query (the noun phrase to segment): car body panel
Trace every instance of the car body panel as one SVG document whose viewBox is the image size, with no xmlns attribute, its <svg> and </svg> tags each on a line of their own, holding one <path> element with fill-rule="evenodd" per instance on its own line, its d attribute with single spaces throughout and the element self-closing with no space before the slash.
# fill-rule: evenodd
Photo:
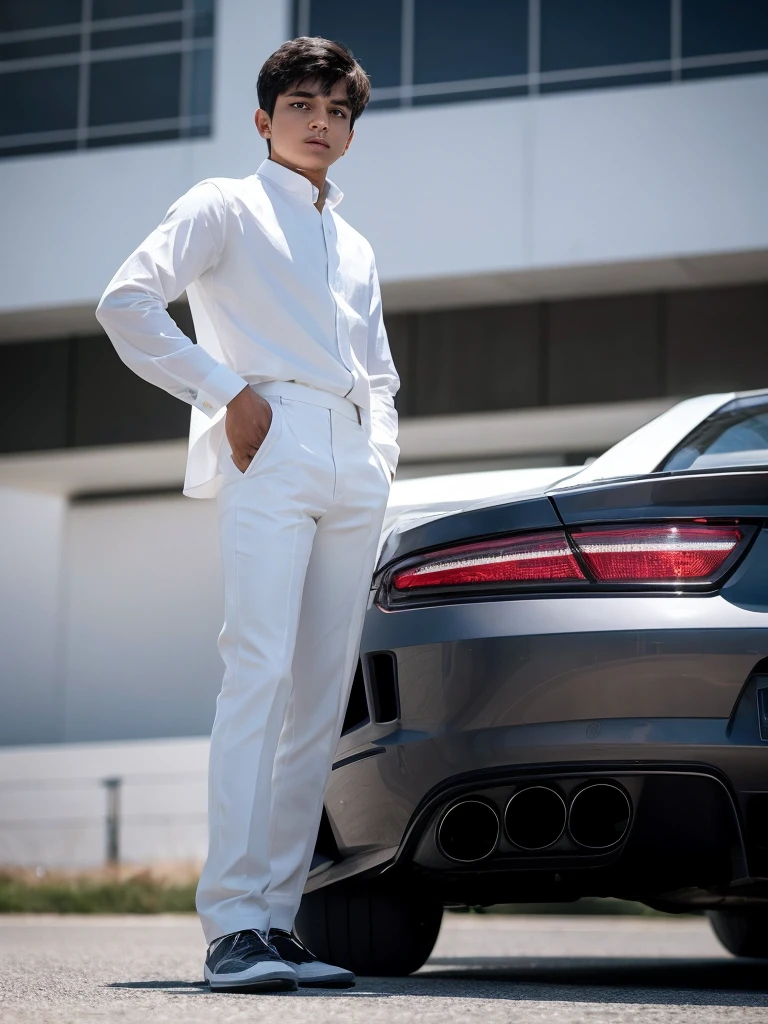
<svg viewBox="0 0 768 1024">
<path fill-rule="evenodd" d="M 649 518 L 668 519 L 700 516 L 730 518 L 764 517 L 768 512 L 768 469 L 758 469 L 748 472 L 737 470 L 708 472 L 692 471 L 667 476 L 662 474 L 635 480 L 610 481 L 587 487 L 577 485 L 549 493 L 560 517 L 565 524 L 605 521 L 640 520 Z"/>
<path fill-rule="evenodd" d="M 361 677 L 369 718 L 350 723 L 340 740 L 324 803 L 333 844 L 321 870 L 313 872 L 308 889 L 379 871 L 410 871 L 444 901 L 556 898 L 562 882 L 575 895 L 621 894 L 632 891 L 655 899 L 659 886 L 679 884 L 686 892 L 673 898 L 713 906 L 705 900 L 768 898 L 768 717 L 762 729 L 759 716 L 762 690 L 768 716 L 768 468 L 652 473 L 667 453 L 703 418 L 734 397 L 728 394 L 690 400 L 638 431 L 620 459 L 587 480 L 592 466 L 512 495 L 458 491 L 442 506 L 402 508 L 390 518 L 371 592 L 361 642 Z M 535 530 L 565 530 L 589 523 L 712 520 L 744 523 L 745 543 L 720 577 L 698 589 L 685 583 L 612 586 L 582 581 L 539 589 L 450 595 L 392 606 L 385 600 L 393 565 L 414 555 L 470 540 Z M 525 856 L 503 843 L 480 866 L 451 863 L 438 848 L 437 822 L 452 802 L 469 793 L 487 801 L 537 780 L 566 792 L 599 777 L 633 790 L 637 814 L 626 840 L 607 853 L 555 849 Z M 376 720 L 377 693 L 382 684 L 397 688 L 390 720 Z M 377 658 L 391 659 L 392 679 L 380 679 Z M 602 479 L 600 472 L 621 466 L 621 479 Z"/>
</svg>

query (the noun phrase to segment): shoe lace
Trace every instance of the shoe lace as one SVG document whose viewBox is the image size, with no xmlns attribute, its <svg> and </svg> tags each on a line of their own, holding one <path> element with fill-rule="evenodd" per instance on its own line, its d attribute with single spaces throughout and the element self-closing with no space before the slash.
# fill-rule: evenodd
<svg viewBox="0 0 768 1024">
<path fill-rule="evenodd" d="M 249 929 L 235 933 L 232 945 L 227 955 L 230 959 L 236 952 L 239 959 L 245 960 L 250 955 L 263 953 L 265 948 L 278 957 L 279 955 L 276 949 L 269 941 L 267 935 L 256 929 Z M 240 949 L 241 939 L 243 943 L 242 952 Z"/>
</svg>

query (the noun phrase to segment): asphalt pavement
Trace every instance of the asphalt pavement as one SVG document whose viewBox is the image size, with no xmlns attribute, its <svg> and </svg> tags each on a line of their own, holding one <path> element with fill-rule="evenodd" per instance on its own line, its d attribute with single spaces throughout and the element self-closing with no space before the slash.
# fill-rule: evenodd
<svg viewBox="0 0 768 1024">
<path fill-rule="evenodd" d="M 122 1024 L 219 1024 L 244 1021 L 268 1024 L 373 1024 L 395 1021 L 442 1024 L 478 1020 L 486 1024 L 551 1022 L 573 1024 L 673 1024 L 715 1022 L 768 1022 L 768 964 L 733 959 L 720 948 L 704 918 L 535 917 L 448 914 L 432 958 L 416 976 L 394 979 L 359 978 L 356 988 L 347 991 L 301 990 L 295 995 L 212 994 L 201 981 L 204 944 L 194 916 L 129 917 L 7 916 L 0 918 L 0 1021 L 6 1024 L 81 1024 L 92 1021 L 113 1021 Z"/>
</svg>

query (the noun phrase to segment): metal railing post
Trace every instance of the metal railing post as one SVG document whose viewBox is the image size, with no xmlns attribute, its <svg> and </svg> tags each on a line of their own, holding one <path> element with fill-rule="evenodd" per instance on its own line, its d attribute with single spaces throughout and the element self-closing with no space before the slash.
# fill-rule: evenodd
<svg viewBox="0 0 768 1024">
<path fill-rule="evenodd" d="M 122 779 L 117 777 L 103 779 L 103 784 L 106 790 L 107 799 L 106 814 L 106 861 L 109 866 L 115 866 L 119 863 L 120 855 L 120 798 Z"/>
</svg>

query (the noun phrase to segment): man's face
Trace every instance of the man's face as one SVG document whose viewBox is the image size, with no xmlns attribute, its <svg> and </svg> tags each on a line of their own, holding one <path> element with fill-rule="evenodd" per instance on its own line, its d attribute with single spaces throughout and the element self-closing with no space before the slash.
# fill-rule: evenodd
<svg viewBox="0 0 768 1024">
<path fill-rule="evenodd" d="M 334 85 L 329 96 L 323 96 L 318 82 L 306 81 L 292 86 L 287 92 L 278 96 L 272 119 L 262 110 L 257 111 L 256 124 L 262 136 L 271 139 L 271 158 L 290 166 L 305 170 L 321 171 L 326 169 L 344 154 L 350 143 L 354 133 L 350 128 L 350 108 L 346 83 L 342 81 Z"/>
</svg>

